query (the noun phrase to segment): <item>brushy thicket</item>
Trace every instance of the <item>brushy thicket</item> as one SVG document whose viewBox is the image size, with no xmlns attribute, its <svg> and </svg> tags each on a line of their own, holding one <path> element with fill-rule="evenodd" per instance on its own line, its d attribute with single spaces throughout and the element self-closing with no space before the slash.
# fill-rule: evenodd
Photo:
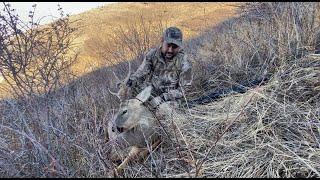
<svg viewBox="0 0 320 180">
<path fill-rule="evenodd" d="M 165 131 L 163 143 L 160 148 L 151 154 L 145 162 L 135 163 L 127 167 L 123 175 L 127 177 L 268 177 L 320 177 L 320 140 L 319 119 L 320 58 L 315 55 L 308 55 L 317 45 L 317 36 L 319 32 L 319 3 L 299 2 L 290 3 L 246 3 L 238 9 L 241 16 L 223 23 L 187 44 L 186 50 L 194 64 L 194 81 L 192 91 L 187 94 L 188 99 L 204 95 L 209 91 L 226 88 L 234 84 L 242 84 L 248 81 L 268 77 L 269 81 L 266 85 L 250 90 L 244 94 L 233 94 L 210 104 L 197 106 L 177 112 L 174 117 L 163 122 Z M 106 177 L 113 165 L 103 160 L 104 145 L 107 141 L 106 129 L 107 121 L 114 115 L 118 101 L 108 93 L 107 88 L 112 82 L 105 80 L 112 75 L 109 70 L 101 69 L 96 77 L 84 77 L 66 87 L 60 89 L 54 97 L 32 99 L 22 102 L 11 100 L 3 100 L 0 105 L 1 122 L 0 127 L 0 177 Z M 124 63 L 118 67 L 124 69 Z"/>
</svg>

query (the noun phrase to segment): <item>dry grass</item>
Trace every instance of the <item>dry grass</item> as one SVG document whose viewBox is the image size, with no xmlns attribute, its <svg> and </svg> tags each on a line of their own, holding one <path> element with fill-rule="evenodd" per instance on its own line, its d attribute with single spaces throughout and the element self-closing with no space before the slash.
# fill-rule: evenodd
<svg viewBox="0 0 320 180">
<path fill-rule="evenodd" d="M 238 3 L 191 3 L 187 2 L 179 3 L 132 3 L 117 3 L 101 7 L 69 17 L 71 21 L 77 21 L 74 26 L 79 27 L 74 43 L 75 45 L 75 51 L 80 52 L 77 63 L 72 68 L 72 73 L 80 77 L 99 68 L 113 65 L 112 62 L 116 60 L 112 54 L 121 51 L 122 44 L 116 45 L 111 36 L 117 33 L 119 27 L 123 27 L 126 30 L 131 30 L 127 25 L 140 23 L 141 15 L 148 24 L 150 20 L 153 25 L 164 27 L 177 26 L 183 30 L 185 40 L 197 37 L 200 33 L 208 28 L 221 22 L 231 17 L 235 16 L 235 7 L 230 6 Z M 0 98 L 10 97 L 10 93 L 4 82 L 0 84 Z M 150 46 L 154 46 L 158 44 L 159 40 L 159 33 L 153 32 L 148 37 L 151 39 Z M 132 58 L 127 49 L 125 49 L 121 58 L 115 64 Z M 107 52 L 108 43 L 112 46 L 109 50 L 111 52 Z M 142 31 L 140 27 L 136 30 Z M 154 31 L 160 29 L 151 29 Z"/>
<path fill-rule="evenodd" d="M 320 177 L 320 157 L 319 102 L 314 99 L 319 99 L 320 56 L 316 57 L 309 56 L 296 61 L 294 66 L 283 67 L 291 73 L 282 73 L 276 74 L 274 79 L 270 81 L 268 85 L 257 87 L 244 94 L 231 95 L 217 102 L 192 108 L 182 114 L 178 113 L 172 119 L 165 121 L 165 126 L 169 135 L 163 146 L 160 150 L 150 156 L 144 164 L 136 164 L 126 170 L 125 177 L 140 177 L 144 176 L 157 177 L 267 177 Z"/>
<path fill-rule="evenodd" d="M 164 3 L 160 2 L 158 3 L 117 3 L 96 9 L 71 17 L 71 20 L 79 20 L 79 25 L 82 26 L 82 35 L 79 36 L 79 48 L 82 49 L 79 63 L 74 68 L 77 74 L 83 74 L 102 66 L 111 65 L 104 60 L 104 58 L 109 56 L 109 58 L 113 57 L 110 55 L 99 56 L 96 50 L 105 48 L 104 41 L 111 41 L 109 37 L 118 32 L 117 28 L 122 27 L 126 30 L 130 30 L 126 25 L 131 25 L 139 22 L 142 16 L 147 23 L 151 22 L 159 26 L 159 22 L 163 27 L 178 26 L 184 33 L 184 38 L 187 40 L 195 37 L 208 28 L 213 26 L 231 17 L 235 17 L 235 7 L 230 6 L 238 3 L 199 3 L 195 2 L 171 3 Z M 158 44 L 159 40 L 159 33 L 156 34 L 156 42 L 151 45 L 154 46 Z M 94 41 L 94 48 L 90 48 L 90 41 Z M 131 59 L 130 55 L 129 57 L 123 58 L 122 61 L 126 59 Z M 114 48 L 113 51 L 119 51 L 119 48 Z M 108 62 L 112 61 L 113 59 L 107 59 Z M 93 69 L 88 69 L 89 66 Z"/>
<path fill-rule="evenodd" d="M 222 89 L 260 77 L 269 76 L 270 80 L 266 85 L 249 90 L 244 94 L 229 94 L 215 102 L 205 105 L 197 105 L 190 109 L 180 109 L 174 117 L 162 122 L 163 142 L 159 149 L 149 155 L 146 161 L 136 162 L 127 167 L 124 172 L 124 177 L 320 177 L 320 167 L 319 94 L 320 58 L 316 55 L 306 55 L 312 51 L 305 47 L 313 47 L 317 44 L 313 39 L 319 32 L 319 20 L 318 3 L 261 3 L 259 7 L 255 3 L 252 11 L 266 9 L 258 16 L 252 12 L 241 17 L 230 20 L 188 42 L 187 50 L 194 64 L 195 76 L 192 92 L 188 92 L 186 98 L 190 99 L 204 95 L 209 91 Z M 114 166 L 108 161 L 108 156 L 101 156 L 108 147 L 106 130 L 108 120 L 112 118 L 118 106 L 118 101 L 108 93 L 107 88 L 112 86 L 111 69 L 125 73 L 126 63 L 117 66 L 99 69 L 62 88 L 51 97 L 18 101 L 11 98 L 0 102 L 0 177 L 107 177 Z M 279 8 L 283 12 L 269 13 L 268 6 L 271 10 Z M 271 22 L 269 15 L 277 15 Z M 289 12 L 294 13 L 293 17 Z M 313 22 L 311 17 L 315 17 Z"/>
<path fill-rule="evenodd" d="M 270 78 L 276 72 L 281 70 L 282 65 L 293 60 L 301 57 L 306 54 L 314 52 L 314 47 L 317 45 L 316 38 L 319 33 L 319 12 L 318 3 L 248 3 L 248 7 L 240 8 L 243 11 L 250 11 L 246 14 L 244 14 L 237 18 L 231 19 L 222 23 L 201 36 L 201 39 L 192 44 L 190 47 L 201 47 L 195 50 L 189 49 L 190 55 L 195 65 L 195 79 L 193 93 L 194 96 L 207 94 L 211 90 L 217 90 L 229 87 L 235 84 L 242 84 L 259 79 Z M 250 13 L 251 12 L 260 12 L 260 14 Z M 250 7 L 253 4 L 256 9 Z M 281 12 L 273 12 L 278 9 Z"/>
</svg>

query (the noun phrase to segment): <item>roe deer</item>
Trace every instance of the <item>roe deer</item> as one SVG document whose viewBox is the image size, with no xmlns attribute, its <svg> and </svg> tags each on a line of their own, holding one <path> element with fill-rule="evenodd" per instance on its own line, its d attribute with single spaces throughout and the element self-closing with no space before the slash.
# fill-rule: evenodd
<svg viewBox="0 0 320 180">
<path fill-rule="evenodd" d="M 112 121 L 109 121 L 108 128 L 109 141 L 113 146 L 116 145 L 121 149 L 130 148 L 129 153 L 119 166 L 114 170 L 118 172 L 126 166 L 128 162 L 134 159 L 138 156 L 143 157 L 147 155 L 150 149 L 153 149 L 160 144 L 161 140 L 156 130 L 159 126 L 158 122 L 154 115 L 144 104 L 149 98 L 151 96 L 152 86 L 149 86 L 143 89 L 135 98 L 128 97 L 131 92 L 131 88 L 126 86 L 126 83 L 130 76 L 131 67 L 129 62 L 129 73 L 125 80 L 121 81 L 117 83 L 119 89 L 118 93 L 114 93 L 109 90 L 109 92 L 117 96 L 120 100 L 120 107 L 115 117 Z M 114 74 L 118 80 L 120 79 Z"/>
</svg>

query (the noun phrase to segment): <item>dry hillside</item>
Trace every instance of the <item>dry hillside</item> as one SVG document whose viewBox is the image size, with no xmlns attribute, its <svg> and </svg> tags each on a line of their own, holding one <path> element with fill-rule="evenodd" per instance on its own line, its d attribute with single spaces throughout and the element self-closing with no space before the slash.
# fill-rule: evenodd
<svg viewBox="0 0 320 180">
<path fill-rule="evenodd" d="M 234 12 L 235 8 L 233 5 L 237 3 L 200 3 L 194 2 L 164 3 L 160 2 L 148 3 L 129 3 L 117 3 L 94 9 L 71 17 L 72 20 L 79 20 L 77 25 L 81 26 L 80 33 L 78 41 L 81 49 L 80 61 L 76 68 L 79 73 L 87 72 L 98 67 L 101 67 L 100 58 L 90 49 L 86 43 L 93 39 L 95 44 L 99 44 L 102 41 L 108 41 L 107 37 L 114 33 L 116 31 L 115 27 L 125 26 L 130 24 L 139 23 L 142 16 L 145 21 L 151 21 L 157 23 L 161 23 L 163 27 L 175 26 L 179 27 L 184 33 L 185 40 L 191 39 L 207 29 L 231 17 L 235 16 Z M 104 48 L 103 44 L 97 48 Z M 116 51 L 119 49 L 114 49 L 112 50 Z M 107 66 L 107 63 L 102 64 Z"/>
<path fill-rule="evenodd" d="M 320 177 L 320 53 L 320 3 L 312 2 L 274 2 L 256 3 L 252 2 L 243 4 L 236 9 L 234 16 L 219 23 L 207 21 L 215 25 L 196 35 L 189 34 L 186 49 L 193 64 L 194 79 L 191 88 L 185 92 L 187 101 L 182 107 L 177 109 L 173 116 L 162 120 L 160 129 L 163 141 L 157 150 L 151 152 L 145 160 L 134 162 L 125 168 L 120 177 L 161 177 L 216 177 L 220 178 L 231 177 L 284 178 L 291 177 L 300 178 Z M 120 103 L 107 89 L 114 87 L 113 70 L 123 78 L 127 71 L 127 63 L 116 61 L 103 61 L 115 63 L 89 72 L 51 93 L 24 99 L 8 99 L 0 101 L 0 177 L 110 177 L 115 166 L 110 160 L 110 143 L 107 131 L 109 121 L 114 118 Z M 137 9 L 141 8 L 175 6 L 194 4 L 204 7 L 217 4 L 185 3 L 122 3 L 127 7 L 133 6 Z M 90 45 L 90 39 L 101 34 L 96 33 L 82 38 Z M 141 59 L 137 58 L 129 58 L 136 66 Z M 108 43 L 102 41 L 100 45 L 106 45 L 104 49 L 111 50 Z M 193 15 L 189 11 L 182 14 L 186 18 Z M 138 35 L 136 41 L 132 41 L 132 45 L 144 38 Z M 97 54 L 96 58 L 107 60 L 108 56 L 104 57 Z M 99 7 L 91 13 L 105 10 Z M 113 16 L 121 19 L 117 10 Z M 177 21 L 182 26 L 188 24 Z M 117 7 L 122 4 L 111 5 Z"/>
<path fill-rule="evenodd" d="M 119 50 L 124 46 L 117 42 L 121 41 L 109 38 L 119 31 L 117 28 L 122 27 L 126 31 L 131 31 L 135 30 L 139 31 L 139 35 L 144 36 L 142 30 L 146 25 L 149 30 L 148 44 L 138 45 L 142 47 L 141 54 L 145 53 L 151 47 L 157 44 L 162 31 L 165 27 L 174 26 L 180 27 L 184 33 L 185 40 L 187 40 L 195 37 L 209 28 L 231 17 L 235 16 L 234 12 L 235 8 L 233 5 L 238 3 L 200 3 L 194 2 L 172 3 L 129 3 L 116 3 L 93 9 L 70 17 L 70 21 L 76 21 L 74 26 L 79 28 L 74 43 L 75 50 L 80 53 L 77 62 L 72 68 L 75 75 L 80 76 L 99 68 L 117 63 L 129 59 L 136 57 L 137 53 L 128 54 L 128 49 Z M 8 88 L 3 80 L 0 84 L 0 99 L 9 96 Z M 115 57 L 111 55 L 115 52 L 120 53 L 121 57 Z M 141 21 L 146 21 L 145 26 L 141 26 Z M 132 38 L 135 34 L 129 34 Z M 133 25 L 135 29 L 130 29 Z M 152 23 L 147 22 L 152 21 Z"/>
</svg>

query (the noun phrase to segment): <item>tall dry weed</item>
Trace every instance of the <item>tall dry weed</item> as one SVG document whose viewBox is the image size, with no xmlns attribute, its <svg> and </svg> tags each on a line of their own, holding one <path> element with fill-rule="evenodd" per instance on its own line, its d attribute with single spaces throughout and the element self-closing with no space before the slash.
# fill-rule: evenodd
<svg viewBox="0 0 320 180">
<path fill-rule="evenodd" d="M 199 72 L 201 68 L 201 73 L 195 75 L 194 91 L 204 94 L 210 89 L 215 90 L 228 87 L 234 84 L 245 84 L 246 81 L 251 81 L 258 79 L 270 78 L 272 74 L 281 69 L 282 65 L 293 60 L 315 51 L 316 43 L 316 38 L 319 34 L 319 3 L 305 3 L 301 2 L 289 3 L 276 3 L 269 2 L 267 3 L 246 3 L 239 7 L 239 11 L 240 17 L 229 20 L 224 22 L 210 31 L 202 35 L 202 40 L 198 45 L 197 51 L 191 54 L 195 65 L 195 72 Z"/>
</svg>

